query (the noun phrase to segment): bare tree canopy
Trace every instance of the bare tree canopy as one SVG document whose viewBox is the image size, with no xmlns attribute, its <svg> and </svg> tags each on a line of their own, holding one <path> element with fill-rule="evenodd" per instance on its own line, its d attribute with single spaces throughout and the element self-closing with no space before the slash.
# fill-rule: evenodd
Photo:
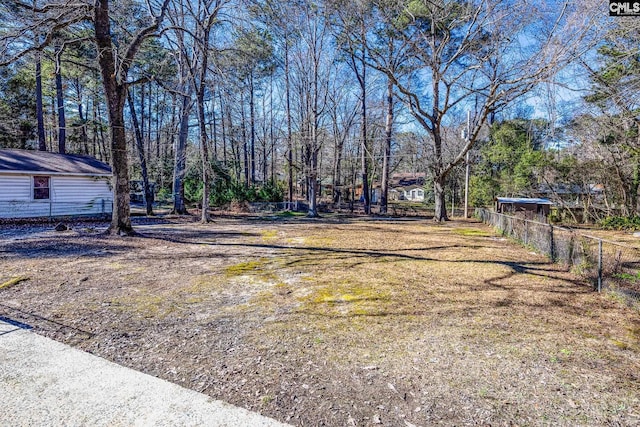
<svg viewBox="0 0 640 427">
<path fill-rule="evenodd" d="M 622 204 L 627 215 L 637 212 L 639 179 L 635 179 L 638 114 L 637 18 L 609 18 L 606 2 L 600 0 L 523 2 L 424 0 L 366 0 L 350 2 L 331 0 L 186 0 L 158 0 L 48 1 L 0 0 L 0 81 L 0 146 L 89 154 L 113 164 L 114 211 L 110 233 L 131 235 L 130 201 L 140 180 L 148 214 L 155 198 L 171 202 L 175 214 L 198 212 L 203 223 L 210 219 L 210 206 L 246 208 L 246 202 L 288 200 L 287 207 L 306 206 L 310 217 L 317 217 L 324 205 L 387 215 L 390 205 L 404 197 L 434 207 L 437 222 L 449 219 L 446 200 L 461 200 L 461 166 L 468 157 L 478 165 L 475 179 L 471 171 L 472 199 L 485 203 L 497 190 L 531 192 L 536 185 L 576 176 L 544 152 L 554 140 L 557 160 L 580 150 L 585 162 L 606 157 L 610 163 L 625 163 L 610 186 L 611 213 Z M 488 178 L 490 158 L 528 144 L 535 153 L 518 153 L 516 162 L 495 166 L 495 176 Z M 498 184 L 521 160 L 526 164 L 516 186 Z M 545 142 L 535 145 L 527 135 L 544 126 Z M 404 191 L 402 176 L 414 176 L 410 181 L 419 200 Z M 605 182 L 601 175 L 592 176 L 589 185 Z M 556 109 L 570 109 L 559 120 Z M 600 123 L 597 136 L 590 121 Z M 570 108 L 560 97 L 572 98 Z"/>
</svg>

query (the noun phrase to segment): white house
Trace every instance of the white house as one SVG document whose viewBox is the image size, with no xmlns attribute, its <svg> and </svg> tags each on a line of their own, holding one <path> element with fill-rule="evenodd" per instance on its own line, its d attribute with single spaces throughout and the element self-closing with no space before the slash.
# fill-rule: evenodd
<svg viewBox="0 0 640 427">
<path fill-rule="evenodd" d="M 111 214 L 113 204 L 113 194 L 111 180 L 112 174 L 110 166 L 93 158 L 76 155 L 68 155 L 39 151 L 7 149 L 0 149 L 0 218 L 21 218 Z"/>
<path fill-rule="evenodd" d="M 420 201 L 420 202 L 424 201 L 425 197 L 424 190 L 421 186 L 415 185 L 396 189 L 401 193 L 400 199 L 403 200 Z"/>
</svg>

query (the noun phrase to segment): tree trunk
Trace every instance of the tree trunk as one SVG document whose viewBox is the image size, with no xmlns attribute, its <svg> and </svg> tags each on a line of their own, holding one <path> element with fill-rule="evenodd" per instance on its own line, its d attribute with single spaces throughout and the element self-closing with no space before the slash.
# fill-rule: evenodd
<svg viewBox="0 0 640 427">
<path fill-rule="evenodd" d="M 317 138 L 318 140 L 317 129 L 318 125 L 316 112 L 318 111 L 314 109 L 314 126 L 312 129 L 312 146 L 310 147 L 309 160 L 310 168 L 309 166 L 308 189 L 308 195 L 309 207 L 307 216 L 311 218 L 315 218 L 319 217 L 317 208 L 318 190 L 318 153 L 319 149 L 317 145 Z"/>
<path fill-rule="evenodd" d="M 215 103 L 216 94 L 215 93 L 215 86 L 212 90 L 211 101 L 212 105 L 211 112 L 211 127 L 210 131 L 213 139 L 213 160 L 217 162 L 219 160 L 218 151 L 218 134 L 217 130 L 218 126 L 216 114 Z"/>
<path fill-rule="evenodd" d="M 227 136 L 225 120 L 225 113 L 229 108 L 225 109 L 225 105 L 223 104 L 222 93 L 222 89 L 218 91 L 219 96 L 220 108 L 221 132 L 223 156 L 222 161 L 226 168 L 228 160 L 227 155 Z M 229 115 L 228 111 L 226 115 Z"/>
<path fill-rule="evenodd" d="M 201 221 L 203 223 L 207 223 L 210 221 L 209 204 L 209 180 L 210 182 L 207 136 L 204 106 L 204 87 L 201 87 L 197 97 L 197 104 L 199 122 L 200 136 L 200 149 L 202 164 L 202 169 L 203 191 L 202 198 Z"/>
<path fill-rule="evenodd" d="M 393 83 L 391 79 L 388 79 L 387 86 L 387 114 L 385 126 L 385 139 L 382 175 L 380 205 L 380 213 L 385 215 L 388 211 L 388 199 L 389 165 L 391 153 L 391 148 L 393 128 L 394 113 L 393 98 Z"/>
<path fill-rule="evenodd" d="M 368 165 L 368 158 L 369 148 L 367 130 L 367 109 L 366 98 L 367 94 L 366 81 L 366 51 L 363 46 L 361 61 L 361 74 L 359 77 L 359 81 L 361 88 L 361 116 L 362 124 L 361 128 L 362 148 L 361 158 L 362 178 L 362 189 L 364 205 L 364 211 L 367 215 L 371 213 L 371 208 L 369 187 L 368 176 L 369 178 Z M 366 39 L 366 31 L 363 19 L 361 30 L 361 37 L 364 42 Z"/>
<path fill-rule="evenodd" d="M 284 70 L 285 74 L 285 88 L 286 108 L 287 130 L 287 158 L 288 192 L 289 209 L 291 209 L 291 205 L 293 201 L 294 182 L 293 181 L 293 152 L 292 129 L 291 102 L 290 101 L 289 54 L 289 48 L 288 31 L 285 35 L 285 50 L 284 54 L 285 58 Z"/>
<path fill-rule="evenodd" d="M 152 125 L 153 119 L 152 110 L 153 92 L 151 84 L 151 80 L 146 84 L 148 85 L 147 117 L 147 129 L 145 141 L 146 145 L 146 149 L 145 151 L 151 162 L 153 156 L 152 143 L 151 137 L 152 133 Z"/>
<path fill-rule="evenodd" d="M 308 193 L 309 207 L 307 215 L 310 218 L 315 218 L 319 217 L 317 206 L 317 178 L 315 174 L 311 174 L 309 178 L 308 189 Z"/>
<path fill-rule="evenodd" d="M 173 213 L 181 215 L 188 214 L 185 203 L 184 196 L 184 178 L 186 171 L 186 148 L 188 133 L 189 118 L 191 107 L 191 101 L 189 97 L 183 95 L 183 100 L 177 145 L 175 151 L 174 173 L 173 180 L 173 194 L 174 204 Z"/>
<path fill-rule="evenodd" d="M 203 187 L 201 217 L 201 223 L 207 223 L 210 221 L 209 204 L 209 188 L 210 182 L 207 131 L 207 124 L 205 120 L 205 104 L 204 100 L 207 68 L 208 63 L 207 59 L 208 49 L 208 33 L 207 36 L 203 37 L 204 41 L 202 65 L 200 72 L 200 77 L 197 86 L 197 110 L 200 134 L 200 149 L 202 164 L 202 173 Z"/>
<path fill-rule="evenodd" d="M 41 52 L 37 50 L 35 54 L 36 80 L 36 107 L 37 125 L 38 147 L 39 151 L 46 151 L 47 149 L 46 141 L 45 137 L 44 116 L 43 108 L 42 87 L 41 62 Z"/>
<path fill-rule="evenodd" d="M 317 211 L 318 185 L 318 175 L 319 171 L 318 164 L 318 155 L 319 149 L 318 140 L 319 118 L 319 108 L 318 104 L 319 100 L 318 85 L 319 76 L 318 67 L 318 61 L 314 60 L 313 87 L 312 111 L 311 136 L 311 141 L 308 148 L 309 163 L 308 196 L 309 204 L 308 217 L 315 218 L 319 216 Z M 314 58 L 318 57 L 314 54 Z"/>
<path fill-rule="evenodd" d="M 631 179 L 629 179 L 628 184 L 624 186 L 626 190 L 627 194 L 624 198 L 625 202 L 625 208 L 626 210 L 625 215 L 630 217 L 634 216 L 637 210 L 638 193 L 639 183 L 637 177 L 638 172 L 637 170 L 638 166 L 636 164 L 634 167 L 635 170 Z"/>
<path fill-rule="evenodd" d="M 58 152 L 62 154 L 66 154 L 66 125 L 64 103 L 64 95 L 61 72 L 60 61 L 60 56 L 61 52 L 57 52 L 56 56 L 55 73 L 56 100 L 57 104 L 58 130 Z"/>
<path fill-rule="evenodd" d="M 441 176 L 435 176 L 434 179 L 434 186 L 435 208 L 434 221 L 441 222 L 448 221 L 447 211 L 446 211 L 445 188 L 445 177 Z"/>
<path fill-rule="evenodd" d="M 241 107 L 241 125 L 242 129 L 243 151 L 244 174 L 245 180 L 245 187 L 249 187 L 250 180 L 249 165 L 249 149 L 247 140 L 246 129 L 246 118 L 244 104 L 244 97 L 242 93 L 240 98 Z"/>
<path fill-rule="evenodd" d="M 187 138 L 189 135 L 189 115 L 191 111 L 191 99 L 186 96 L 182 96 L 182 109 L 180 115 L 180 128 L 178 132 L 178 140 L 175 151 L 175 159 L 173 167 L 173 213 L 180 215 L 187 215 L 188 213 L 184 198 L 184 178 L 187 168 Z"/>
<path fill-rule="evenodd" d="M 335 141 L 334 156 L 333 181 L 333 203 L 340 203 L 341 195 L 340 189 L 341 183 L 341 168 L 343 152 L 344 144 L 344 138 L 337 136 Z"/>
<path fill-rule="evenodd" d="M 123 84 L 119 84 L 116 78 L 117 74 L 114 53 L 112 49 L 112 41 L 110 27 L 109 5 L 108 0 L 103 0 L 95 3 L 94 14 L 95 36 L 99 54 L 98 59 L 102 76 L 104 91 L 107 102 L 110 128 L 114 195 L 114 204 L 111 224 L 107 233 L 121 235 L 134 235 L 130 217 L 130 200 L 129 187 L 128 164 L 124 117 L 124 104 L 126 96 L 126 89 Z"/>
<path fill-rule="evenodd" d="M 100 118 L 99 109 L 99 102 L 95 93 L 93 97 L 92 108 L 93 130 L 93 140 L 94 150 L 96 153 L 98 159 L 105 162 L 105 156 L 102 149 L 102 144 L 101 140 L 103 135 L 102 134 L 102 128 L 99 124 L 99 116 Z"/>
<path fill-rule="evenodd" d="M 256 170 L 255 153 L 255 111 L 254 88 L 254 83 L 253 74 L 250 74 L 249 81 L 249 92 L 250 126 L 250 176 L 252 186 L 256 183 L 256 178 L 255 174 Z"/>
<path fill-rule="evenodd" d="M 80 122 L 80 141 L 84 151 L 84 154 L 89 155 L 88 139 L 87 130 L 87 121 L 85 117 L 82 100 L 82 94 L 81 85 L 78 78 L 76 81 L 76 94 L 78 98 L 78 115 Z"/>
<path fill-rule="evenodd" d="M 143 182 L 144 200 L 146 209 L 146 213 L 148 216 L 153 215 L 153 190 L 150 185 L 148 175 L 147 164 L 146 160 L 144 142 L 140 123 L 139 123 L 132 97 L 130 92 L 128 91 L 127 96 L 128 104 L 131 114 L 134 129 L 135 141 L 140 163 L 142 178 Z"/>
<path fill-rule="evenodd" d="M 270 79 L 270 92 L 269 96 L 270 112 L 269 126 L 271 165 L 271 173 L 270 180 L 272 185 L 276 186 L 276 145 L 274 129 L 274 120 L 273 93 L 274 89 L 273 74 L 271 74 Z"/>
</svg>

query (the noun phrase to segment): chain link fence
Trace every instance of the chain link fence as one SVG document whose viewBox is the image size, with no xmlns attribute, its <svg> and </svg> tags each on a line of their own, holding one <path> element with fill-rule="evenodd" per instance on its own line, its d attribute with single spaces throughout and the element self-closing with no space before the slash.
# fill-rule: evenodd
<svg viewBox="0 0 640 427">
<path fill-rule="evenodd" d="M 247 204 L 249 212 L 254 213 L 270 213 L 286 211 L 290 211 L 299 212 L 308 210 L 308 205 L 306 202 L 298 201 L 292 202 L 252 202 Z"/>
<path fill-rule="evenodd" d="M 49 200 L 43 201 L 0 201 L 0 218 L 15 219 L 46 218 L 49 219 L 60 217 L 92 216 L 99 217 L 110 217 L 113 207 L 113 200 L 102 198 L 83 203 L 73 202 L 54 202 Z"/>
<path fill-rule="evenodd" d="M 502 235 L 515 239 L 523 244 L 547 255 L 552 261 L 564 264 L 583 279 L 593 285 L 594 290 L 600 291 L 606 289 L 624 296 L 631 304 L 640 305 L 640 249 L 582 234 L 570 229 L 517 217 L 509 216 L 480 208 L 475 210 L 475 216 L 484 222 L 497 228 Z"/>
</svg>

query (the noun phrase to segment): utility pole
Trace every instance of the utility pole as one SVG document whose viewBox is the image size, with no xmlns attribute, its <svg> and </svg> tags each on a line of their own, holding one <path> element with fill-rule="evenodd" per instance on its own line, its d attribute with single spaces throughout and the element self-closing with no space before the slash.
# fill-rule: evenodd
<svg viewBox="0 0 640 427">
<path fill-rule="evenodd" d="M 470 160 L 469 149 L 466 153 L 466 157 L 465 186 L 464 214 L 464 219 L 469 218 L 469 214 L 468 210 L 469 208 L 468 204 L 469 188 L 470 164 Z M 465 133 L 463 132 L 465 139 L 465 145 L 467 145 L 469 141 L 470 135 L 470 110 L 468 110 L 467 115 L 467 124 Z"/>
</svg>

